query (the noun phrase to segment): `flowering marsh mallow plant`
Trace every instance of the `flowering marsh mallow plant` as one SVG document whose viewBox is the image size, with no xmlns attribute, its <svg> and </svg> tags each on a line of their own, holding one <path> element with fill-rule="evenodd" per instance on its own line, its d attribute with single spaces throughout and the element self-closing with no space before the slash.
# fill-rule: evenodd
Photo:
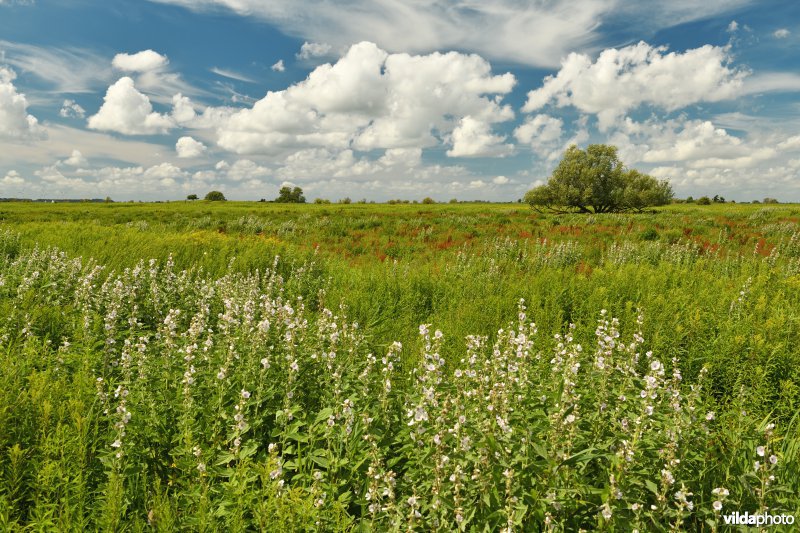
<svg viewBox="0 0 800 533">
<path fill-rule="evenodd" d="M 530 301 L 517 300 L 514 318 L 494 334 L 452 339 L 434 324 L 414 325 L 419 340 L 408 347 L 380 337 L 348 318 L 347 308 L 329 300 L 314 263 L 289 266 L 277 261 L 268 269 L 213 278 L 197 270 L 177 270 L 172 261 L 152 261 L 112 273 L 53 250 L 34 249 L 0 257 L 4 316 L 0 324 L 3 385 L 13 385 L 23 376 L 26 397 L 0 417 L 0 464 L 5 481 L 0 490 L 0 517 L 12 530 L 27 524 L 78 524 L 85 529 L 118 529 L 135 524 L 166 528 L 344 530 L 360 524 L 372 530 L 629 530 L 650 531 L 718 528 L 733 509 L 750 508 L 765 516 L 791 510 L 798 502 L 787 469 L 790 436 L 768 420 L 754 420 L 716 402 L 705 371 L 697 368 L 688 384 L 678 355 L 653 351 L 645 334 L 646 313 L 633 311 L 627 321 L 598 308 L 595 324 L 568 324 L 543 332 L 531 319 Z M 25 460 L 41 466 L 36 474 L 25 470 Z"/>
</svg>

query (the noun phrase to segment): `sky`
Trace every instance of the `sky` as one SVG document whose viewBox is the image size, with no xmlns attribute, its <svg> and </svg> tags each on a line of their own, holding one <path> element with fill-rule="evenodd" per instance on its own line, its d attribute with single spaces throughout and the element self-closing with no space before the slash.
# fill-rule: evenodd
<svg viewBox="0 0 800 533">
<path fill-rule="evenodd" d="M 308 198 L 368 200 L 409 199 L 517 201 L 532 187 L 545 183 L 568 145 L 614 144 L 624 164 L 671 182 L 677 197 L 715 195 L 742 202 L 770 197 L 800 202 L 800 2 L 781 0 L 640 0 L 136 0 L 0 0 L 0 197 L 47 198 L 111 198 L 115 200 L 176 200 L 218 189 L 232 200 L 274 199 L 283 185 L 300 186 Z"/>
</svg>

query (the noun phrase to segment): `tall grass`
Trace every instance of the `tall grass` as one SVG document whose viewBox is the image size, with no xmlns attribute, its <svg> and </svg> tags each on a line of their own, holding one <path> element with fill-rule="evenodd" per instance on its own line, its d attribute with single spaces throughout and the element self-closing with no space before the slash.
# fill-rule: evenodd
<svg viewBox="0 0 800 533">
<path fill-rule="evenodd" d="M 798 507 L 798 296 L 800 251 L 790 210 L 675 211 L 653 216 L 531 219 L 525 211 L 460 208 L 388 211 L 368 206 L 348 218 L 331 210 L 322 219 L 301 208 L 285 220 L 241 221 L 242 231 L 191 229 L 192 212 L 185 208 L 183 221 L 137 218 L 134 208 L 88 210 L 72 222 L 47 221 L 48 211 L 5 219 L 15 230 L 0 237 L 0 523 L 8 529 L 298 529 L 341 530 L 356 526 L 380 530 L 527 529 L 716 529 L 728 510 L 794 512 Z M 352 232 L 379 231 L 384 226 L 398 234 L 394 246 L 438 250 L 383 259 L 342 254 L 334 244 Z M 520 229 L 478 236 L 440 250 L 441 235 L 466 235 L 480 227 L 525 226 L 543 237 L 519 238 Z"/>
</svg>

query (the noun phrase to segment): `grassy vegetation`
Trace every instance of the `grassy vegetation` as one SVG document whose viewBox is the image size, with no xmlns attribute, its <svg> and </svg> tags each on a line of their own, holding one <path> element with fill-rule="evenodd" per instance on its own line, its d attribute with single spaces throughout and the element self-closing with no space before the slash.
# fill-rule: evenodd
<svg viewBox="0 0 800 533">
<path fill-rule="evenodd" d="M 716 529 L 726 511 L 796 512 L 800 505 L 799 430 L 800 374 L 800 206 L 672 206 L 643 215 L 540 215 L 519 204 L 397 205 L 294 205 L 181 202 L 166 204 L 0 204 L 3 236 L 0 240 L 0 524 L 7 528 L 128 529 L 475 529 Z"/>
</svg>

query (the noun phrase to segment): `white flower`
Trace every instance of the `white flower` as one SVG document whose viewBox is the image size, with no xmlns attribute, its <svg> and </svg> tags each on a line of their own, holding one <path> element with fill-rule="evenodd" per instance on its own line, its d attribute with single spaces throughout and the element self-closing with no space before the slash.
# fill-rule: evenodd
<svg viewBox="0 0 800 533">
<path fill-rule="evenodd" d="M 197 467 L 198 471 L 201 473 L 205 473 L 206 471 L 206 465 L 203 463 L 199 463 Z"/>
<path fill-rule="evenodd" d="M 410 496 L 407 501 L 408 505 L 412 507 L 416 507 L 417 503 L 417 498 L 414 496 Z"/>
<path fill-rule="evenodd" d="M 709 411 L 706 415 L 706 417 L 705 417 L 707 421 L 711 421 L 715 419 L 715 414 L 713 411 Z"/>
<path fill-rule="evenodd" d="M 244 389 L 242 389 L 241 394 L 242 398 L 245 399 L 245 400 L 250 398 L 251 394 L 250 392 Z"/>
<path fill-rule="evenodd" d="M 719 511 L 721 510 L 723 506 L 721 501 L 718 500 L 713 502 L 712 506 L 715 511 Z"/>
<path fill-rule="evenodd" d="M 778 460 L 777 456 L 775 455 L 771 455 L 769 458 L 769 462 L 774 465 L 777 464 Z"/>
<path fill-rule="evenodd" d="M 120 448 L 122 445 L 121 441 L 118 439 L 111 444 L 112 447 L 116 448 Z"/>
<path fill-rule="evenodd" d="M 765 448 L 764 446 L 760 446 L 758 447 L 757 447 L 756 451 L 758 455 L 758 456 L 763 457 L 765 456 Z"/>
<path fill-rule="evenodd" d="M 602 508 L 601 514 L 605 520 L 609 520 L 612 516 L 612 511 L 607 502 Z"/>
</svg>

